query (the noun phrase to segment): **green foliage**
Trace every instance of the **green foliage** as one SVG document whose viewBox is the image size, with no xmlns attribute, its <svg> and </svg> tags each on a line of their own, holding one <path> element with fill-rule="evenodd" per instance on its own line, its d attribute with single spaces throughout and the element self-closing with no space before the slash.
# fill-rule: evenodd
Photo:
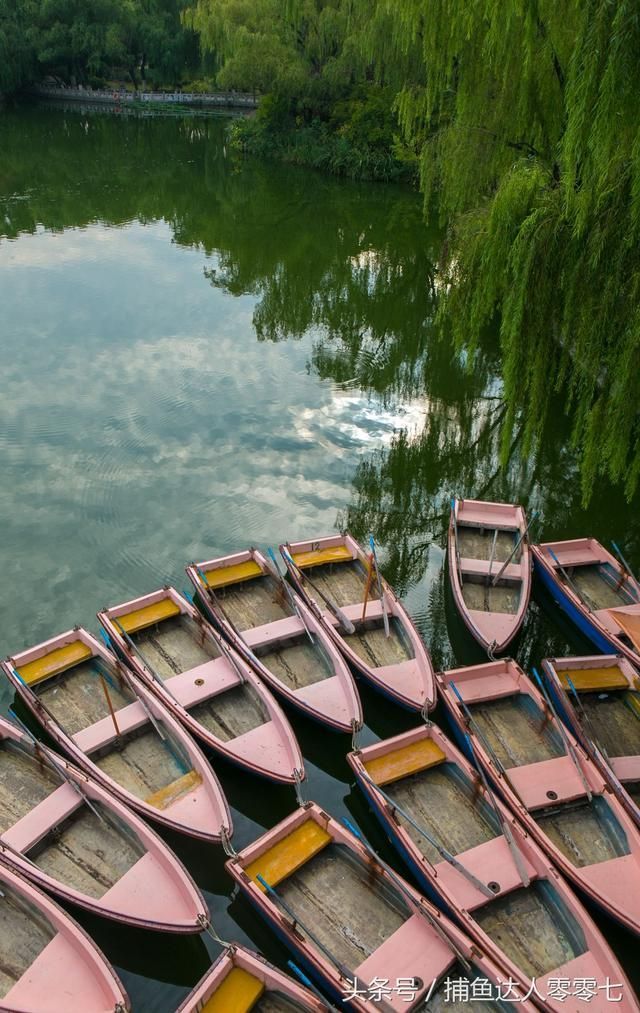
<svg viewBox="0 0 640 1013">
<path fill-rule="evenodd" d="M 27 33 L 31 6 L 29 0 L 0 0 L 0 96 L 5 92 L 12 92 L 31 78 L 33 71 L 33 53 L 27 37 Z"/>
<path fill-rule="evenodd" d="M 637 305 L 640 286 L 640 114 L 637 99 L 640 77 L 640 12 L 633 2 L 524 0 L 431 0 L 377 0 L 367 40 L 369 54 L 379 63 L 404 65 L 406 76 L 395 103 L 406 139 L 421 148 L 421 176 L 427 208 L 437 199 L 442 219 L 450 224 L 439 314 L 461 343 L 475 345 L 484 327 L 499 313 L 508 412 L 502 440 L 505 461 L 516 421 L 523 420 L 525 450 L 540 440 L 552 390 L 563 391 L 565 407 L 573 416 L 573 439 L 583 453 L 582 486 L 586 500 L 603 474 L 623 483 L 630 497 L 640 479 L 640 316 Z M 386 19 L 391 31 L 384 37 L 375 28 Z"/>
</svg>

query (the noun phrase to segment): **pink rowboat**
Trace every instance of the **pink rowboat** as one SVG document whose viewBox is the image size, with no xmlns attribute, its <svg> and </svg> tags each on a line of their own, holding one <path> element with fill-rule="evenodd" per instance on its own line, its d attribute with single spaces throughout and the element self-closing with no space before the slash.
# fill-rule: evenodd
<svg viewBox="0 0 640 1013">
<path fill-rule="evenodd" d="M 380 575 L 381 597 L 378 588 L 375 566 L 370 566 L 371 559 L 353 537 L 347 533 L 309 541 L 302 541 L 279 546 L 289 574 L 299 593 L 324 624 L 334 641 L 352 667 L 379 692 L 409 710 L 430 710 L 436 705 L 436 695 L 434 673 L 429 652 L 405 609 L 385 580 Z M 322 594 L 338 607 L 355 628 L 355 632 L 347 633 L 323 599 Z"/>
<path fill-rule="evenodd" d="M 329 1007 L 312 992 L 269 963 L 260 955 L 238 944 L 231 944 L 220 956 L 175 1013 L 248 1013 L 251 1009 L 287 1013 L 328 1013 Z"/>
<path fill-rule="evenodd" d="M 545 659 L 542 664 L 552 698 L 569 726 L 631 817 L 640 825 L 640 684 L 638 672 L 623 655 L 594 656 Z"/>
<path fill-rule="evenodd" d="M 162 840 L 137 816 L 92 779 L 41 744 L 21 733 L 14 725 L 0 718 L 0 855 L 4 862 L 45 890 L 94 913 L 131 925 L 168 932 L 199 933 L 210 919 L 204 899 L 184 867 Z"/>
<path fill-rule="evenodd" d="M 186 571 L 199 596 L 204 613 L 255 669 L 260 678 L 289 703 L 310 717 L 340 732 L 351 732 L 362 725 L 362 708 L 353 677 L 341 654 L 315 614 L 290 585 L 284 586 L 283 577 L 276 577 L 263 554 L 253 548 L 246 551 L 189 565 Z"/>
<path fill-rule="evenodd" d="M 78 627 L 22 652 L 1 663 L 10 683 L 40 724 L 67 755 L 120 800 L 146 817 L 172 829 L 213 843 L 231 835 L 232 825 L 227 802 L 217 779 L 202 751 L 156 696 L 118 661 L 112 653 L 86 630 Z"/>
<path fill-rule="evenodd" d="M 594 977 L 601 985 L 607 980 L 625 982 L 628 1009 L 636 1008 L 632 991 L 607 943 L 581 904 L 532 837 L 525 833 L 506 806 L 484 788 L 475 770 L 435 725 L 422 726 L 347 756 L 359 784 L 385 830 L 424 891 L 461 922 L 463 928 L 504 973 L 518 979 L 527 990 L 532 980 L 550 1008 L 563 1009 L 567 1003 L 552 1000 L 552 980 L 559 978 Z M 603 997 L 594 999 L 592 1007 L 601 1011 L 610 1007 Z M 513 842 L 504 835 L 501 823 L 506 824 Z"/>
<path fill-rule="evenodd" d="M 306 804 L 226 863 L 227 870 L 277 935 L 294 952 L 306 971 L 320 982 L 336 1001 L 355 1011 L 439 1009 L 448 976 L 472 980 L 483 976 L 494 986 L 505 977 L 491 957 L 473 945 L 467 935 L 405 881 L 374 859 L 362 842 L 313 803 Z M 393 985 L 403 980 L 404 992 L 393 990 L 380 1001 L 368 995 L 367 986 L 377 980 Z M 446 1003 L 446 1008 L 457 1011 L 468 1007 L 454 1001 Z M 515 984 L 515 996 L 522 997 L 524 992 Z"/>
<path fill-rule="evenodd" d="M 449 671 L 438 676 L 440 690 L 457 735 L 472 749 L 477 763 L 498 787 L 527 832 L 542 847 L 560 871 L 594 903 L 633 932 L 640 933 L 640 831 L 608 787 L 600 772 L 519 666 L 510 659 Z"/>
<path fill-rule="evenodd" d="M 448 535 L 449 574 L 455 603 L 469 631 L 489 655 L 503 652 L 521 628 L 529 603 L 531 592 L 532 560 L 526 533 L 528 524 L 522 506 L 472 500 L 453 500 Z"/>
<path fill-rule="evenodd" d="M 594 538 L 583 538 L 566 541 L 544 543 L 532 546 L 535 567 L 540 578 L 559 606 L 598 650 L 606 654 L 622 654 L 637 667 L 640 667 L 640 586 L 615 557 Z"/>
<path fill-rule="evenodd" d="M 246 770 L 278 782 L 293 783 L 304 778 L 303 758 L 292 728 L 278 703 L 244 659 L 205 620 L 186 598 L 170 586 L 98 613 L 98 618 L 116 651 L 132 670 L 186 728 L 210 748 Z"/>
<path fill-rule="evenodd" d="M 0 862 L 0 1010 L 12 1013 L 66 1013 L 72 1011 L 84 1013 L 123 1013 L 130 1008 L 129 1000 L 115 972 L 81 927 L 41 891 Z"/>
</svg>

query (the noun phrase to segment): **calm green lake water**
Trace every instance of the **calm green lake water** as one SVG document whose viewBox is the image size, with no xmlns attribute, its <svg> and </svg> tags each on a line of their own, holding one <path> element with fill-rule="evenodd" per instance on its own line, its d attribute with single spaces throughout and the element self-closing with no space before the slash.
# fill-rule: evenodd
<svg viewBox="0 0 640 1013">
<path fill-rule="evenodd" d="M 420 197 L 404 187 L 347 183 L 288 167 L 233 161 L 224 147 L 225 121 L 208 118 L 132 118 L 109 114 L 30 107 L 0 112 L 0 335 L 2 386 L 0 409 L 2 580 L 0 591 L 0 651 L 14 652 L 80 622 L 96 629 L 95 610 L 171 582 L 185 588 L 184 565 L 192 559 L 328 532 L 346 522 L 358 537 L 376 532 L 386 573 L 403 594 L 439 666 L 483 660 L 455 615 L 445 581 L 443 550 L 450 495 L 517 501 L 541 513 L 537 536 L 616 538 L 633 566 L 640 570 L 639 501 L 628 505 L 610 484 L 598 482 L 589 508 L 581 507 L 578 464 L 562 399 L 556 399 L 541 453 L 524 458 L 516 437 L 507 469 L 499 468 L 501 393 L 499 348 L 489 334 L 470 362 L 436 334 L 433 324 L 438 234 L 423 225 Z M 217 948 L 210 940 L 161 938 L 80 917 L 121 973 L 136 1010 L 170 1011 L 205 970 Z M 338 816 L 352 815 L 388 858 L 390 853 L 351 783 L 344 757 L 350 743 L 292 715 L 308 765 L 306 793 Z M 240 898 L 232 897 L 221 851 L 170 839 L 206 893 L 219 934 L 250 943 L 281 964 L 285 955 Z M 294 793 L 256 782 L 215 761 L 233 810 L 238 849 L 292 810 Z M 527 666 L 547 655 L 588 649 L 537 594 L 514 654 Z M 363 742 L 403 730 L 415 720 L 362 690 L 367 722 Z M 633 975 L 632 938 L 600 921 Z"/>
</svg>

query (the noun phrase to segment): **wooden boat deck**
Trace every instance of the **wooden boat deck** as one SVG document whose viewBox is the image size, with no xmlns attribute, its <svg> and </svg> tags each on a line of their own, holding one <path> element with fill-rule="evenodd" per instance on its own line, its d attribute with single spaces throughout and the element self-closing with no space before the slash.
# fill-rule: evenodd
<svg viewBox="0 0 640 1013">
<path fill-rule="evenodd" d="M 596 731 L 598 742 L 610 757 L 640 755 L 640 715 L 633 706 L 637 697 L 629 691 L 608 692 L 579 693 L 580 703 L 588 719 L 582 723 L 585 731 L 589 736 L 591 727 Z M 580 707 L 576 707 L 577 713 L 581 717 Z"/>
<path fill-rule="evenodd" d="M 145 853 L 144 847 L 129 833 L 114 826 L 109 817 L 103 823 L 88 806 L 82 806 L 28 853 L 28 857 L 44 872 L 53 878 L 93 898 L 101 898 Z M 94 803 L 100 812 L 99 804 Z"/>
<path fill-rule="evenodd" d="M 483 528 L 469 527 L 459 522 L 457 526 L 458 536 L 458 549 L 461 557 L 475 559 L 490 560 L 494 534 L 496 529 L 491 527 Z M 520 534 L 516 531 L 498 531 L 493 559 L 495 563 L 504 563 L 509 557 Z M 518 563 L 521 557 L 521 548 L 518 548 L 511 561 Z"/>
<path fill-rule="evenodd" d="M 0 833 L 4 833 L 54 791 L 60 785 L 60 778 L 56 777 L 50 769 L 39 763 L 36 759 L 4 739 L 0 745 Z"/>
<path fill-rule="evenodd" d="M 284 592 L 268 574 L 247 581 L 216 589 L 216 596 L 225 614 L 239 632 L 292 616 L 293 612 Z"/>
<path fill-rule="evenodd" d="M 204 641 L 196 625 L 190 617 L 179 615 L 145 628 L 130 635 L 133 641 L 161 679 L 165 680 L 219 657 L 219 652 L 213 641 L 208 640 Z"/>
<path fill-rule="evenodd" d="M 363 602 L 367 578 L 367 571 L 358 559 L 345 562 L 329 563 L 307 568 L 310 578 L 315 586 L 325 593 L 334 603 L 340 607 Z M 379 599 L 376 579 L 374 573 L 369 590 L 369 600 Z M 314 589 L 307 585 L 309 596 L 314 597 Z"/>
<path fill-rule="evenodd" d="M 314 934 L 331 953 L 348 967 L 357 967 L 407 920 L 408 912 L 403 903 L 389 891 L 382 888 L 379 880 L 370 876 L 366 867 L 361 865 L 340 845 L 331 844 L 278 885 L 278 891 L 303 923 L 313 927 Z"/>
<path fill-rule="evenodd" d="M 152 726 L 148 723 L 139 730 L 120 741 L 112 741 L 107 748 L 91 758 L 103 772 L 114 780 L 122 787 L 140 799 L 148 800 L 163 789 L 179 780 L 186 774 L 185 765 L 174 753 L 169 744 L 163 741 Z"/>
<path fill-rule="evenodd" d="M 568 962 L 586 951 L 586 945 L 578 926 L 564 909 L 559 899 L 545 883 L 533 882 L 529 888 L 520 888 L 481 907 L 474 914 L 475 919 L 486 933 L 529 978 L 539 978 Z"/>
<path fill-rule="evenodd" d="M 481 799 L 473 796 L 473 788 L 459 776 L 455 763 L 444 763 L 399 780 L 385 786 L 385 792 L 443 846 L 455 855 L 488 841 L 499 835 L 500 831 L 493 816 Z M 442 861 L 438 851 L 398 813 L 398 820 L 411 838 L 428 860 L 434 863 Z"/>
<path fill-rule="evenodd" d="M 0 998 L 4 997 L 28 969 L 45 947 L 56 936 L 56 931 L 38 910 L 3 883 L 0 901 Z"/>
<path fill-rule="evenodd" d="M 247 683 L 233 687 L 194 706 L 188 708 L 190 715 L 210 732 L 222 741 L 229 741 L 266 723 L 270 718 L 265 706 L 253 687 Z"/>
<path fill-rule="evenodd" d="M 352 634 L 341 634 L 348 645 L 369 667 L 374 668 L 398 664 L 414 656 L 411 651 L 402 633 L 400 625 L 395 618 L 390 617 L 389 621 L 390 631 L 390 637 L 386 637 L 382 620 L 365 621 L 364 627 L 360 624 L 356 624 L 356 632 Z"/>
<path fill-rule="evenodd" d="M 552 811 L 532 814 L 537 823 L 555 845 L 576 867 L 580 868 L 612 859 L 630 853 L 624 833 L 611 812 L 606 801 L 600 797 L 594 797 L 591 803 L 586 800 L 578 804 L 568 804 Z"/>
<path fill-rule="evenodd" d="M 632 603 L 636 600 L 627 593 L 623 587 L 618 587 L 615 577 L 612 573 L 608 573 L 600 564 L 587 564 L 573 567 L 569 572 L 569 576 L 580 594 L 588 605 L 594 610 L 624 606 Z M 557 574 L 559 579 L 564 582 L 562 574 L 559 570 Z"/>
<path fill-rule="evenodd" d="M 267 648 L 264 652 L 258 649 L 256 653 L 269 671 L 289 688 L 293 690 L 314 684 L 332 676 L 333 670 L 323 651 L 310 643 L 308 636 L 305 633 L 287 641 L 274 649 Z"/>
<path fill-rule="evenodd" d="M 117 681 L 95 657 L 33 687 L 34 691 L 55 719 L 68 735 L 73 735 L 110 715 L 100 672 L 104 678 L 112 705 L 115 711 L 133 702 L 136 698 L 126 685 L 120 685 Z"/>
<path fill-rule="evenodd" d="M 472 714 L 483 735 L 505 768 L 528 765 L 564 755 L 562 740 L 547 722 L 531 698 L 520 693 L 506 698 L 471 705 Z"/>
<path fill-rule="evenodd" d="M 304 1013 L 305 1008 L 297 1002 L 281 993 L 273 990 L 266 990 L 254 1005 L 251 1006 L 251 1013 Z M 206 1013 L 206 1005 L 203 1012 Z"/>
<path fill-rule="evenodd" d="M 464 574 L 462 593 L 465 603 L 470 610 L 485 612 L 516 614 L 519 608 L 522 590 L 522 585 L 518 583 L 508 582 L 502 580 L 495 585 L 487 585 L 485 578 L 475 577 L 468 574 Z M 498 572 L 499 567 L 495 567 L 495 573 Z"/>
</svg>

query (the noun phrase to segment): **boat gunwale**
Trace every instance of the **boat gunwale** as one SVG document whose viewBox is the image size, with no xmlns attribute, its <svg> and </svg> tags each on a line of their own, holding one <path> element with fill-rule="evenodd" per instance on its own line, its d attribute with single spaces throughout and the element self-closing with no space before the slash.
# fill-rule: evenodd
<svg viewBox="0 0 640 1013">
<path fill-rule="evenodd" d="M 148 672 L 143 660 L 132 651 L 113 621 L 124 614 L 169 598 L 180 608 L 180 614 L 191 619 L 214 644 L 220 658 L 224 659 L 224 654 L 218 643 L 223 635 L 182 595 L 174 588 L 168 585 L 155 591 L 101 611 L 96 615 L 122 660 L 192 734 L 231 762 L 253 773 L 283 784 L 296 784 L 296 771 L 304 779 L 304 759 L 292 726 L 273 695 L 243 654 L 239 656 L 233 645 L 226 644 L 248 683 L 256 693 L 287 749 L 291 770 L 286 774 L 261 766 L 255 761 L 245 759 L 231 748 L 236 736 L 226 742 L 211 732 L 194 717 L 187 708 L 176 699 L 165 685 L 160 685 Z M 218 693 L 212 694 L 204 700 L 214 700 Z M 237 687 L 242 686 L 242 682 L 238 680 Z M 223 692 L 234 687 L 228 686 Z"/>
<path fill-rule="evenodd" d="M 81 769 L 119 799 L 122 803 L 148 818 L 178 832 L 217 844 L 221 839 L 219 831 L 214 834 L 169 817 L 166 810 L 157 809 L 125 788 L 103 771 L 64 729 L 60 722 L 51 715 L 32 688 L 16 675 L 20 664 L 31 660 L 75 639 L 80 639 L 93 650 L 93 657 L 98 657 L 109 667 L 118 672 L 127 683 L 135 698 L 141 697 L 148 706 L 159 708 L 161 719 L 184 750 L 206 787 L 209 800 L 213 802 L 229 837 L 234 830 L 227 800 L 217 776 L 198 745 L 158 697 L 151 693 L 145 684 L 106 647 L 83 627 L 77 626 L 39 644 L 10 656 L 7 661 L 0 661 L 0 667 L 23 702 L 40 726 Z M 150 722 L 146 713 L 140 728 Z"/>
</svg>

